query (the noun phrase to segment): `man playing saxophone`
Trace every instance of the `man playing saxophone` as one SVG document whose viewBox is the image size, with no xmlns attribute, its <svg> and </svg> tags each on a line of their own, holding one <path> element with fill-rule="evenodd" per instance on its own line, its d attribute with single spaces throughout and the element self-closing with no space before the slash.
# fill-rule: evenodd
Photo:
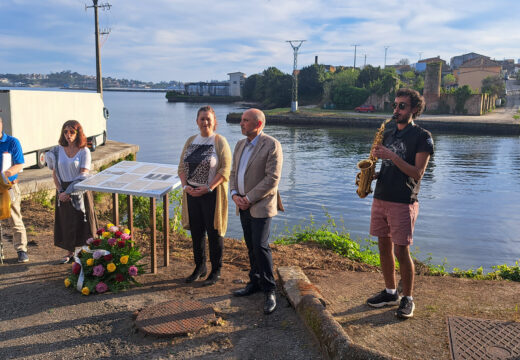
<svg viewBox="0 0 520 360">
<path fill-rule="evenodd" d="M 410 246 L 413 242 L 413 232 L 419 209 L 418 196 L 421 180 L 434 149 L 431 133 L 416 125 L 413 121 L 423 112 L 425 106 L 424 99 L 416 90 L 402 88 L 397 91 L 394 104 L 393 121 L 387 125 L 383 135 L 383 143 L 374 147 L 372 151 L 372 155 L 383 160 L 377 179 L 371 213 L 370 235 L 377 237 L 381 263 L 386 289 L 368 299 L 367 304 L 373 307 L 382 307 L 386 305 L 400 305 L 395 313 L 397 317 L 408 318 L 412 317 L 415 306 L 413 300 L 414 266 L 410 253 Z M 399 260 L 403 297 L 400 296 L 396 288 L 395 263 L 395 256 Z"/>
</svg>

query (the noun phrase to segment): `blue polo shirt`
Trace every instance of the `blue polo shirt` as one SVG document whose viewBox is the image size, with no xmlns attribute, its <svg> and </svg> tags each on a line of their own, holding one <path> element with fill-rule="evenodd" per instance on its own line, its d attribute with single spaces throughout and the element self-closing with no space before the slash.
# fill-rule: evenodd
<svg viewBox="0 0 520 360">
<path fill-rule="evenodd" d="M 13 137 L 6 134 L 7 133 L 2 133 L 2 136 L 0 140 L 0 170 L 2 167 L 2 158 L 1 154 L 7 152 L 11 154 L 12 160 L 12 165 L 19 164 L 24 164 L 24 158 L 22 148 L 19 140 Z M 10 181 L 14 181 L 19 176 L 17 174 L 8 178 Z"/>
</svg>

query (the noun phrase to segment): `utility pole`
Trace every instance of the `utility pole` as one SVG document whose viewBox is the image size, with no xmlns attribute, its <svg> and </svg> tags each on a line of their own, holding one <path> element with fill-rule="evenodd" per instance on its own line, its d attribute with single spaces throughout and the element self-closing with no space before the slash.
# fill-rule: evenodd
<svg viewBox="0 0 520 360">
<path fill-rule="evenodd" d="M 384 68 L 386 68 L 386 67 L 387 51 L 389 47 L 390 46 L 386 46 L 384 47 L 385 51 L 384 64 Z"/>
<path fill-rule="evenodd" d="M 355 44 L 351 46 L 354 46 L 355 49 L 354 54 L 354 70 L 356 67 L 356 53 L 357 47 L 360 45 L 358 44 Z"/>
<path fill-rule="evenodd" d="M 88 8 L 94 8 L 95 32 L 96 59 L 96 72 L 97 92 L 103 95 L 102 82 L 101 64 L 100 57 L 100 50 L 99 35 L 105 35 L 109 33 L 109 31 L 104 31 L 100 33 L 99 29 L 98 12 L 98 8 L 106 9 L 110 9 L 111 5 L 107 3 L 98 5 L 98 0 L 93 0 L 93 6 L 85 6 L 85 10 Z"/>
<path fill-rule="evenodd" d="M 302 43 L 306 41 L 307 40 L 287 40 L 290 44 L 293 49 L 294 58 L 293 71 L 292 97 L 291 110 L 291 112 L 296 112 L 298 109 L 298 85 L 297 78 L 298 74 L 297 65 L 297 59 L 298 51 L 302 44 Z M 299 43 L 298 45 L 294 44 L 293 45 L 293 41 L 295 43 Z"/>
</svg>

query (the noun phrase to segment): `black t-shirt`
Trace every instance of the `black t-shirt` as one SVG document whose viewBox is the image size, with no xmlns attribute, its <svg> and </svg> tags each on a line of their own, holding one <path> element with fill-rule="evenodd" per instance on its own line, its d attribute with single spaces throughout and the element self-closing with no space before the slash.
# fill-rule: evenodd
<svg viewBox="0 0 520 360">
<path fill-rule="evenodd" d="M 431 133 L 412 123 L 402 130 L 398 130 L 395 122 L 390 122 L 385 129 L 383 140 L 383 145 L 395 152 L 398 156 L 411 165 L 415 165 L 415 158 L 417 153 L 423 152 L 427 152 L 431 155 L 434 151 L 434 145 Z M 391 160 L 385 158 L 382 162 L 374 193 L 374 198 L 387 201 L 412 204 L 417 201 L 417 197 L 420 187 L 420 180 L 416 181 L 402 172 Z"/>
</svg>

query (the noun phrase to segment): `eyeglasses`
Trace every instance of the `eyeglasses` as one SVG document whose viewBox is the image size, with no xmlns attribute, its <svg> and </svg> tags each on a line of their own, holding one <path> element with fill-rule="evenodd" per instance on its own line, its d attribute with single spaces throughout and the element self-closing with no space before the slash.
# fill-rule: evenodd
<svg viewBox="0 0 520 360">
<path fill-rule="evenodd" d="M 400 110 L 404 110 L 409 105 L 406 103 L 402 102 L 398 103 L 394 102 L 392 105 L 393 110 L 394 109 L 399 108 Z"/>
<path fill-rule="evenodd" d="M 64 131 L 63 129 L 63 134 L 66 135 L 68 134 L 73 135 L 77 134 L 77 130 L 73 129 L 65 129 Z"/>
</svg>

